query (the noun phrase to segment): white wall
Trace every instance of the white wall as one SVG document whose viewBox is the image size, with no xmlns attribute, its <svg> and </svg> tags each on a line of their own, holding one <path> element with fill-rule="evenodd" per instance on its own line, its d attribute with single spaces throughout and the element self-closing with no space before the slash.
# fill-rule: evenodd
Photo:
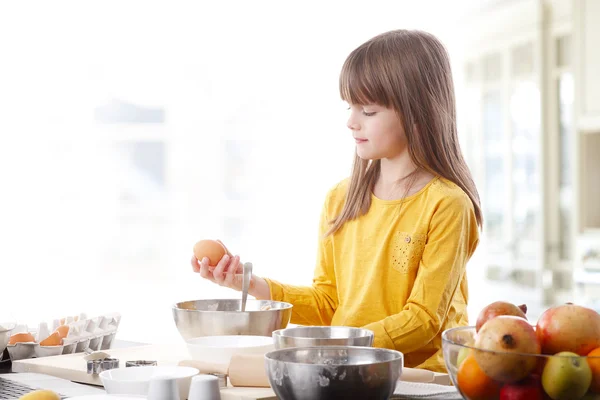
<svg viewBox="0 0 600 400">
<path fill-rule="evenodd" d="M 197 298 L 230 297 L 237 294 L 202 281 L 190 271 L 189 260 L 195 240 L 217 236 L 255 265 L 256 273 L 291 282 L 310 284 L 314 259 L 318 217 L 326 190 L 349 172 L 353 146 L 345 125 L 346 111 L 338 95 L 337 78 L 345 57 L 353 48 L 377 33 L 396 28 L 423 28 L 439 35 L 450 48 L 453 61 L 461 56 L 452 30 L 453 19 L 472 2 L 420 1 L 277 2 L 273 1 L 193 2 L 13 2 L 0 4 L 0 141 L 0 261 L 2 265 L 3 314 L 9 311 L 20 321 L 34 325 L 41 320 L 82 312 L 120 311 L 123 315 L 119 338 L 132 340 L 163 341 L 177 338 L 169 307 L 175 301 Z M 98 126 L 93 121 L 93 108 L 111 97 L 166 110 L 166 122 L 161 128 Z M 248 200 L 222 204 L 224 174 L 231 162 L 221 150 L 225 136 L 236 142 L 248 140 L 255 142 L 241 186 Z M 164 187 L 147 180 L 114 147 L 125 142 L 141 142 L 150 140 L 165 144 Z M 223 218 L 230 213 L 241 217 L 239 236 L 223 237 Z M 123 200 L 123 192 L 135 197 Z"/>
</svg>

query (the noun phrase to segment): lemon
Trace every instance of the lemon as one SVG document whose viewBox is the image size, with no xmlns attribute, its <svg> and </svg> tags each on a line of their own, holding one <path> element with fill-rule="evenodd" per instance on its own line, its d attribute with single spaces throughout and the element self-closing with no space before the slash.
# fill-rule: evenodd
<svg viewBox="0 0 600 400">
<path fill-rule="evenodd" d="M 38 391 L 31 392 L 20 397 L 19 400 L 60 400 L 60 396 L 56 393 L 50 390 L 36 390 Z"/>
</svg>

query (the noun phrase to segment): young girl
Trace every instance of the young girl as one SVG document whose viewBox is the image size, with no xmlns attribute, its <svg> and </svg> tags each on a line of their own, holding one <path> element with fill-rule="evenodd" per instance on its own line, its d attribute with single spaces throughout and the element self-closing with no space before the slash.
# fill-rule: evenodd
<svg viewBox="0 0 600 400">
<path fill-rule="evenodd" d="M 343 64 L 339 84 L 341 96 L 349 105 L 350 114 L 347 125 L 356 144 L 356 154 L 351 177 L 335 185 L 327 194 L 321 216 L 318 258 L 312 286 L 294 286 L 253 275 L 249 293 L 258 299 L 269 299 L 293 303 L 292 323 L 304 325 L 338 325 L 368 328 L 375 333 L 374 346 L 395 349 L 405 354 L 405 366 L 445 372 L 441 346 L 441 333 L 446 329 L 467 324 L 467 288 L 466 265 L 478 244 L 482 216 L 477 190 L 460 150 L 456 126 L 454 91 L 448 55 L 442 44 L 431 34 L 418 31 L 396 30 L 376 36 L 353 51 Z M 208 267 L 208 259 L 192 260 L 194 270 L 215 283 L 240 290 L 240 256 L 225 255 L 214 269 Z"/>
</svg>

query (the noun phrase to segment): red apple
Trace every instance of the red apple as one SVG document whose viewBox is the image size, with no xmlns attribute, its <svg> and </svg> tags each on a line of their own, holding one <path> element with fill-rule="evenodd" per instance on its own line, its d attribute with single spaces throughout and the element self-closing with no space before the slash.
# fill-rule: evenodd
<svg viewBox="0 0 600 400">
<path fill-rule="evenodd" d="M 543 400 L 544 394 L 539 378 L 531 376 L 520 382 L 511 384 L 507 384 L 503 386 L 500 392 L 500 400 Z"/>
<path fill-rule="evenodd" d="M 554 354 L 565 351 L 577 353 L 578 355 L 585 356 L 594 349 L 600 346 L 600 314 L 593 310 L 588 308 L 568 303 L 568 304 L 558 306 L 547 309 L 540 317 L 537 323 L 536 330 L 537 335 L 544 354 Z"/>
<path fill-rule="evenodd" d="M 478 364 L 487 376 L 499 382 L 510 383 L 517 382 L 527 377 L 537 366 L 540 347 L 533 327 L 523 318 L 512 316 L 498 316 L 486 322 L 478 333 L 475 345 L 474 355 Z"/>
<path fill-rule="evenodd" d="M 479 332 L 480 328 L 489 320 L 497 316 L 506 315 L 510 315 L 520 317 L 526 319 L 526 315 L 527 309 L 526 305 L 517 306 L 511 303 L 502 301 L 497 301 L 488 305 L 481 310 L 478 316 L 476 323 L 476 332 Z"/>
</svg>

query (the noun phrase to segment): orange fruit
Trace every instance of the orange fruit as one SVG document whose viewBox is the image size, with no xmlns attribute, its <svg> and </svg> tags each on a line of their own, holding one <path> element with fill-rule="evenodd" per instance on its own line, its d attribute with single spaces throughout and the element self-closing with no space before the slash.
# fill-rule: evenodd
<svg viewBox="0 0 600 400">
<path fill-rule="evenodd" d="M 596 393 L 600 393 L 600 347 L 591 351 L 587 356 L 593 358 L 588 358 L 588 363 L 592 372 L 592 380 L 590 390 Z"/>
<path fill-rule="evenodd" d="M 193 248 L 193 252 L 196 258 L 201 261 L 206 256 L 209 260 L 209 266 L 216 266 L 221 259 L 226 253 L 225 247 L 217 241 L 213 240 L 201 240 L 195 244 Z"/>
<path fill-rule="evenodd" d="M 484 373 L 477 363 L 472 353 L 470 353 L 464 360 L 459 367 L 457 375 L 457 379 L 458 387 L 464 396 L 465 396 L 470 400 L 487 400 L 494 399 L 498 397 L 501 385 L 493 380 Z"/>
</svg>

